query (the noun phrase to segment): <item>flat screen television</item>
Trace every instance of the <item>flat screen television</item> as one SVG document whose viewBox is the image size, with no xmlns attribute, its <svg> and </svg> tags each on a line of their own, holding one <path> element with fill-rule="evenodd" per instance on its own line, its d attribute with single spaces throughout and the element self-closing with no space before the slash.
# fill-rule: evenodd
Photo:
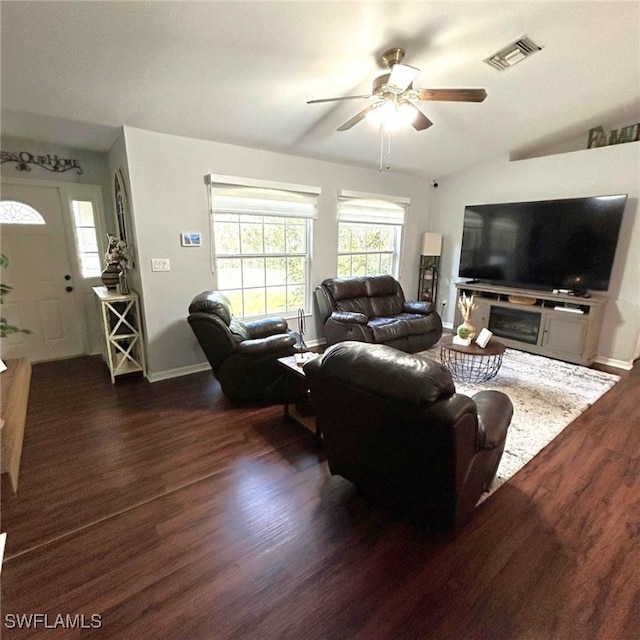
<svg viewBox="0 0 640 640">
<path fill-rule="evenodd" d="M 608 290 L 627 195 L 600 196 L 527 202 L 469 205 L 465 209 L 459 276 L 491 284 L 538 289 L 566 289 L 581 295 L 591 290 Z"/>
</svg>

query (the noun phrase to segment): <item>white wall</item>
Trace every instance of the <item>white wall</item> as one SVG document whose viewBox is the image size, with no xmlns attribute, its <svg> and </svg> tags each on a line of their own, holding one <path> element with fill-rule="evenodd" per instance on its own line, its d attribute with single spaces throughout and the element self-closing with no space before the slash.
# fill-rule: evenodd
<svg viewBox="0 0 640 640">
<path fill-rule="evenodd" d="M 326 277 L 335 276 L 337 259 L 337 192 L 342 189 L 409 197 L 411 202 L 406 229 L 400 280 L 408 298 L 415 298 L 419 257 L 419 236 L 426 230 L 430 192 L 421 178 L 374 171 L 271 152 L 157 133 L 125 127 L 124 138 L 131 191 L 131 209 L 137 246 L 138 274 L 143 295 L 148 367 L 151 380 L 194 370 L 206 361 L 186 321 L 187 311 L 191 299 L 200 292 L 212 288 L 207 190 L 204 183 L 204 175 L 212 173 L 320 187 L 322 191 L 318 204 L 319 216 L 314 225 L 311 277 L 312 288 Z M 180 232 L 202 232 L 204 245 L 199 248 L 180 247 Z M 151 272 L 151 258 L 170 258 L 171 272 Z M 313 322 L 309 322 L 309 340 L 314 341 L 318 336 Z"/>
<path fill-rule="evenodd" d="M 598 361 L 628 366 L 638 354 L 637 349 L 640 331 L 640 222 L 639 217 L 640 175 L 640 142 L 630 143 L 512 162 L 505 156 L 491 159 L 484 164 L 442 179 L 439 188 L 434 192 L 430 214 L 431 230 L 442 232 L 444 237 L 440 291 L 440 299 L 448 301 L 443 320 L 452 325 L 457 276 L 461 244 L 464 207 L 468 204 L 534 200 L 625 193 L 629 195 L 625 212 L 609 290 L 610 301 L 607 306 L 598 349 Z"/>
</svg>

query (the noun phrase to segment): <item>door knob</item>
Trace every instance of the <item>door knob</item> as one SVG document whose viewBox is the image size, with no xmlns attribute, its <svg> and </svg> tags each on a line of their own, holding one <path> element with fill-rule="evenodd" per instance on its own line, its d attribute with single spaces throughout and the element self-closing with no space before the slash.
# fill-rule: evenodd
<svg viewBox="0 0 640 640">
<path fill-rule="evenodd" d="M 69 280 L 71 280 L 71 276 L 68 274 L 67 273 L 64 277 L 64 279 L 68 281 Z"/>
<path fill-rule="evenodd" d="M 65 289 L 67 292 L 71 292 L 73 291 L 73 287 L 72 286 L 69 286 L 65 287 Z"/>
</svg>

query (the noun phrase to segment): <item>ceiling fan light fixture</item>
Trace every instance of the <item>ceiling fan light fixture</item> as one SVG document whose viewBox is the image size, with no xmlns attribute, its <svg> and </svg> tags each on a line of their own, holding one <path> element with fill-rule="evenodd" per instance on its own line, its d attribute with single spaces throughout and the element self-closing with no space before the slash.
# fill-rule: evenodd
<svg viewBox="0 0 640 640">
<path fill-rule="evenodd" d="M 483 102 L 487 96 L 486 90 L 477 88 L 415 89 L 412 83 L 419 73 L 419 69 L 402 63 L 404 56 L 404 49 L 394 48 L 385 52 L 382 56 L 383 62 L 391 71 L 375 77 L 370 95 L 345 96 L 310 100 L 307 104 L 333 102 L 346 100 L 374 98 L 375 101 L 367 106 L 337 128 L 337 132 L 344 132 L 366 119 L 373 123 L 381 132 L 381 140 L 387 139 L 387 156 L 390 156 L 391 131 L 402 125 L 409 125 L 416 131 L 424 131 L 434 124 L 416 105 L 413 101 L 442 101 L 472 103 Z M 381 168 L 383 165 L 383 146 L 381 142 Z"/>
<path fill-rule="evenodd" d="M 416 111 L 409 103 L 403 102 L 398 104 L 393 100 L 387 100 L 384 104 L 368 113 L 366 117 L 377 128 L 383 128 L 386 130 L 395 130 L 404 125 L 411 125 L 416 117 Z"/>
<path fill-rule="evenodd" d="M 396 109 L 393 101 L 385 101 L 383 104 L 369 112 L 366 117 L 369 122 L 373 124 L 377 128 L 387 126 L 395 120 L 396 114 L 395 115 Z"/>
</svg>

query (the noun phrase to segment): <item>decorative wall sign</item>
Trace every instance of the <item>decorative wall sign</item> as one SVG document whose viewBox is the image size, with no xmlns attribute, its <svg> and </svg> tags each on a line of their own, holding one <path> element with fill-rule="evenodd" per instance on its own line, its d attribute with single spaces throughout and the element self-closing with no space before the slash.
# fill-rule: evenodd
<svg viewBox="0 0 640 640">
<path fill-rule="evenodd" d="M 55 154 L 37 155 L 32 154 L 26 151 L 14 152 L 0 151 L 0 163 L 11 162 L 17 162 L 16 169 L 20 171 L 31 171 L 30 165 L 36 165 L 55 173 L 61 173 L 75 169 L 79 176 L 83 171 L 78 160 L 67 158 L 62 158 Z"/>
<path fill-rule="evenodd" d="M 640 123 L 611 130 L 607 133 L 602 126 L 595 127 L 589 130 L 588 149 L 598 147 L 631 142 L 640 140 Z"/>
</svg>

